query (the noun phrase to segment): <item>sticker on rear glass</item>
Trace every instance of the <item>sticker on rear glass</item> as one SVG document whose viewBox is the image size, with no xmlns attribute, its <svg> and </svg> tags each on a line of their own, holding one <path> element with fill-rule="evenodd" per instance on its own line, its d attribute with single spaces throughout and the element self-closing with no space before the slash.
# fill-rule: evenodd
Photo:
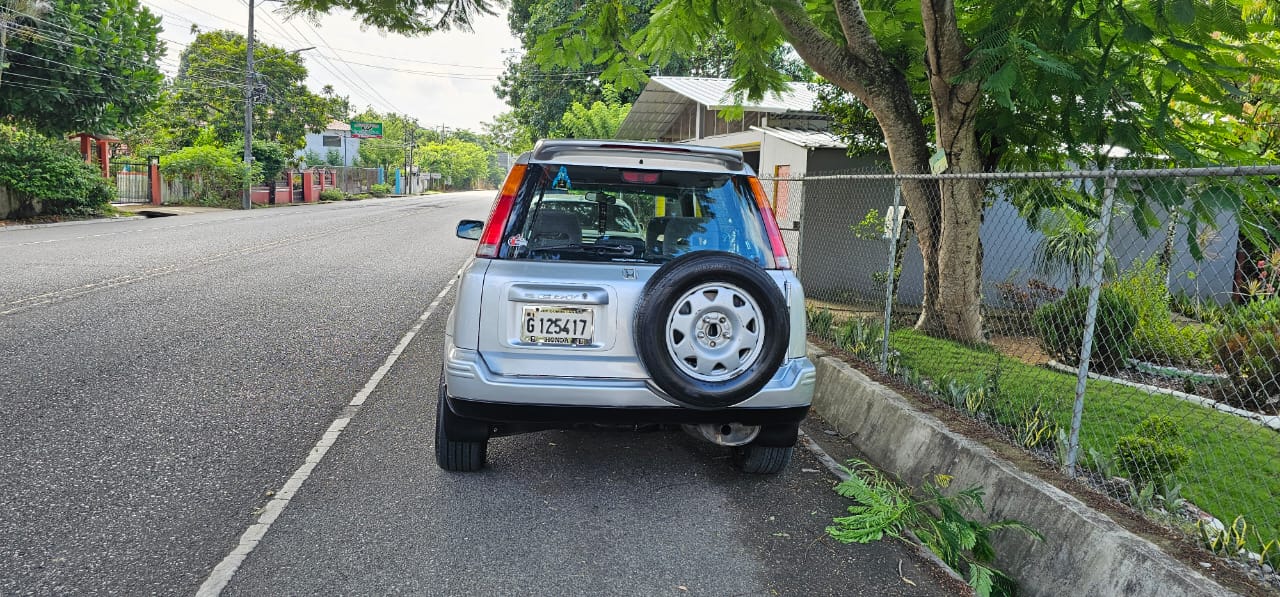
<svg viewBox="0 0 1280 597">
<path fill-rule="evenodd" d="M 572 185 L 566 167 L 562 166 L 559 169 L 558 173 L 552 183 L 553 188 L 561 190 L 572 190 Z"/>
</svg>

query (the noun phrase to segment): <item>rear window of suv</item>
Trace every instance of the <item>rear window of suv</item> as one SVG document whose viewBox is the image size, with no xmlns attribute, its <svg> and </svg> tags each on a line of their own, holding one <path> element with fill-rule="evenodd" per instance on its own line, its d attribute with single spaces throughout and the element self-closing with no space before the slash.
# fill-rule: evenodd
<svg viewBox="0 0 1280 597">
<path fill-rule="evenodd" d="M 500 250 L 505 259 L 661 263 L 693 251 L 724 251 L 738 254 L 768 269 L 775 266 L 767 234 L 746 176 L 720 173 L 623 169 L 597 166 L 532 164 L 513 210 L 516 223 Z"/>
</svg>

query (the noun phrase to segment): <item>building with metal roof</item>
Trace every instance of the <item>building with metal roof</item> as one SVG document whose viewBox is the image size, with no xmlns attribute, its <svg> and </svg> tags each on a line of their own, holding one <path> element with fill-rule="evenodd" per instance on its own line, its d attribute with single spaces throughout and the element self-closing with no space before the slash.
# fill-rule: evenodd
<svg viewBox="0 0 1280 597">
<path fill-rule="evenodd" d="M 752 101 L 732 92 L 733 79 L 655 76 L 649 80 L 615 136 L 621 139 L 687 143 L 740 150 L 748 164 L 765 179 L 765 187 L 786 240 L 795 247 L 804 201 L 803 186 L 775 180 L 803 174 L 847 170 L 866 165 L 866 159 L 858 162 L 847 156 L 847 144 L 830 131 L 830 117 L 817 111 L 817 95 L 805 83 L 789 83 L 787 91 Z M 735 118 L 723 117 L 736 111 Z"/>
</svg>

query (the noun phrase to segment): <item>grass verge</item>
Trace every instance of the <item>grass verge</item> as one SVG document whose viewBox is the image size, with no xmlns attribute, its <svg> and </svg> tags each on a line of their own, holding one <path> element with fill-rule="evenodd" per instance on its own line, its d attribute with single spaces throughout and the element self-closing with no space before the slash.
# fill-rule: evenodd
<svg viewBox="0 0 1280 597">
<path fill-rule="evenodd" d="M 1175 480 L 1183 485 L 1182 495 L 1227 523 L 1242 514 L 1264 540 L 1280 538 L 1280 439 L 1280 434 L 1241 418 L 1159 394 L 1150 394 L 1127 386 L 1091 379 L 1087 383 L 1081 431 L 1082 454 L 1090 448 L 1110 456 L 1118 437 L 1129 433 L 1149 415 L 1160 414 L 1176 421 L 1182 432 L 1180 442 L 1192 450 L 1192 458 Z M 974 386 L 992 379 L 998 388 L 988 407 L 998 419 L 1034 404 L 1050 406 L 1056 423 L 1069 430 L 1076 385 L 1075 376 L 1026 364 L 985 347 L 974 347 L 926 336 L 913 330 L 899 330 L 892 332 L 892 347 L 901 353 L 901 364 L 934 381 L 948 378 Z M 1251 542 L 1258 540 L 1250 533 Z"/>
</svg>

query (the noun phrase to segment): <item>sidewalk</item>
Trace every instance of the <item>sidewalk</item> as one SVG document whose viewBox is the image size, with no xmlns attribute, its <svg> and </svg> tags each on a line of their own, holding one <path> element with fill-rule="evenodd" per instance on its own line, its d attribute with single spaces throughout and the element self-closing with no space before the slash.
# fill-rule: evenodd
<svg viewBox="0 0 1280 597">
<path fill-rule="evenodd" d="M 169 205 L 157 206 L 149 204 L 115 204 L 115 208 L 120 211 L 141 215 L 145 215 L 149 213 L 154 215 L 165 216 L 188 215 L 202 213 L 233 211 L 223 208 L 192 206 L 183 206 Z"/>
</svg>

